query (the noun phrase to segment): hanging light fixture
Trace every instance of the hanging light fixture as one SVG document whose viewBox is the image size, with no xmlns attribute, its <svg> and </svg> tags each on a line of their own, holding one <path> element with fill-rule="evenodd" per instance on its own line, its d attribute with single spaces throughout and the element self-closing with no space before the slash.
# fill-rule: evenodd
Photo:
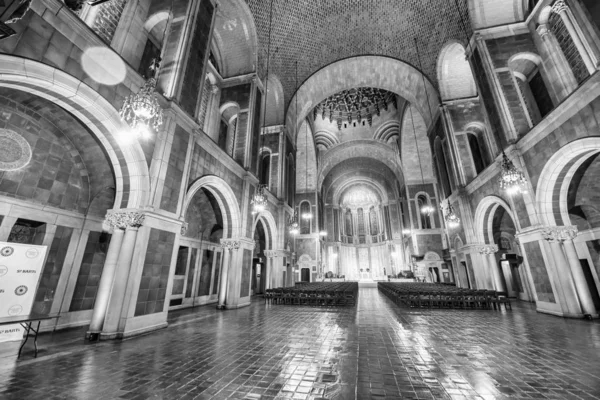
<svg viewBox="0 0 600 400">
<path fill-rule="evenodd" d="M 301 215 L 302 219 L 309 220 L 313 218 L 313 216 L 311 212 L 306 212 Z"/>
<path fill-rule="evenodd" d="M 427 203 L 422 206 L 420 210 L 422 214 L 426 215 L 428 216 L 432 214 L 434 210 L 433 206 L 431 204 Z"/>
<path fill-rule="evenodd" d="M 288 226 L 289 232 L 291 235 L 295 235 L 299 234 L 300 230 L 299 227 L 298 216 L 297 212 L 294 212 L 293 216 L 289 218 Z"/>
<path fill-rule="evenodd" d="M 130 95 L 126 98 L 120 111 L 120 115 L 138 134 L 147 135 L 150 133 L 150 129 L 157 129 L 163 124 L 163 111 L 158 101 L 156 92 L 157 76 L 160 66 L 161 58 L 155 58 L 152 62 L 149 68 L 151 75 L 146 81 L 138 93 Z"/>
<path fill-rule="evenodd" d="M 514 195 L 525 192 L 527 183 L 524 173 L 520 169 L 516 168 L 512 161 L 507 156 L 503 150 L 502 154 L 501 169 L 499 180 L 500 188 L 505 191 L 510 195 Z"/>
<path fill-rule="evenodd" d="M 266 185 L 259 184 L 251 201 L 253 208 L 253 214 L 257 214 L 265 211 L 268 201 L 267 202 L 267 197 L 265 193 L 265 189 Z"/>
<path fill-rule="evenodd" d="M 328 235 L 327 231 L 323 230 L 322 229 L 319 233 L 320 236 L 325 237 Z"/>
<path fill-rule="evenodd" d="M 268 42 L 267 49 L 267 64 L 266 69 L 265 92 L 265 98 L 262 118 L 263 122 L 262 131 L 265 129 L 267 100 L 268 96 L 268 82 L 269 78 L 270 56 L 272 26 L 273 6 L 273 0 L 270 1 L 269 21 Z M 263 184 L 259 184 L 254 193 L 251 203 L 253 206 L 252 214 L 259 214 L 265 210 L 268 202 L 266 193 L 265 192 L 267 185 Z M 258 132 L 259 136 L 258 154 L 257 155 L 258 169 L 257 174 L 259 178 L 261 178 L 262 162 L 260 158 L 262 146 L 262 140 L 263 132 Z"/>
<path fill-rule="evenodd" d="M 447 205 L 446 212 L 444 218 L 446 222 L 447 227 L 453 229 L 457 229 L 460 225 L 460 219 L 456 214 L 453 207 L 448 200 Z M 443 209 L 442 207 L 442 211 L 443 213 Z"/>
<path fill-rule="evenodd" d="M 411 230 L 406 228 L 402 230 L 402 234 L 405 235 L 409 235 L 411 234 Z"/>
</svg>

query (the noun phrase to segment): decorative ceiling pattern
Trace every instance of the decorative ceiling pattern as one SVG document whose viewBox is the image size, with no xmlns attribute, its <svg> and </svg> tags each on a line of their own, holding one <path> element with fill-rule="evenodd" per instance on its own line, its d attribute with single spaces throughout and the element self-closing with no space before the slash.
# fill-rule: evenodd
<svg viewBox="0 0 600 400">
<path fill-rule="evenodd" d="M 352 208 L 356 208 L 363 207 L 367 208 L 372 205 L 380 204 L 380 200 L 378 197 L 372 190 L 364 185 L 353 185 L 344 195 L 341 204 L 346 207 Z"/>
<path fill-rule="evenodd" d="M 298 59 L 298 83 L 302 82 L 319 69 L 333 62 L 350 57 L 364 55 L 376 55 L 387 56 L 402 60 L 424 71 L 430 80 L 437 86 L 436 65 L 441 48 L 451 40 L 464 41 L 470 31 L 467 0 L 296 0 L 273 0 L 271 53 L 269 71 L 281 80 L 284 89 L 286 106 L 295 92 L 295 63 Z M 259 70 L 262 78 L 266 74 L 270 0 L 246 0 L 254 17 L 259 39 Z M 385 73 L 385 71 L 364 71 L 375 73 Z"/>
<path fill-rule="evenodd" d="M 329 97 L 317 105 L 313 110 L 313 117 L 315 120 L 320 113 L 322 119 L 328 118 L 330 122 L 336 121 L 338 130 L 341 130 L 343 122 L 346 121 L 350 124 L 354 121 L 361 123 L 363 117 L 367 119 L 369 126 L 372 126 L 373 118 L 373 113 L 380 117 L 382 109 L 387 111 L 389 104 L 393 105 L 396 110 L 398 108 L 396 95 L 386 90 L 366 87 L 361 87 L 343 91 Z"/>
</svg>

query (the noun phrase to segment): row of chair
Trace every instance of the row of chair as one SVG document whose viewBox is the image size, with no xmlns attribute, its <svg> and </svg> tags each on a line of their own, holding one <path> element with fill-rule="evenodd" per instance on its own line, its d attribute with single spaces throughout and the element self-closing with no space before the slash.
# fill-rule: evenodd
<svg viewBox="0 0 600 400">
<path fill-rule="evenodd" d="M 354 306 L 357 304 L 358 292 L 358 282 L 335 282 L 329 283 L 328 282 L 313 283 L 303 284 L 293 288 L 285 288 L 267 289 L 263 296 L 266 303 L 274 304 L 293 305 L 330 306 Z"/>
<path fill-rule="evenodd" d="M 377 287 L 389 298 L 397 304 L 401 303 L 410 307 L 475 309 L 500 310 L 503 304 L 506 310 L 513 309 L 510 300 L 505 292 L 498 292 L 490 290 L 476 290 L 460 288 L 445 285 L 425 283 L 400 283 L 380 282 Z"/>
</svg>

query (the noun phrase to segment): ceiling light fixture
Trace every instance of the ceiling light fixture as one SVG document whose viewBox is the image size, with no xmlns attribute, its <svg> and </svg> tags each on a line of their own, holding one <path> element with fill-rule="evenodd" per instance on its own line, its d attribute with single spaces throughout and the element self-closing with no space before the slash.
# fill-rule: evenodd
<svg viewBox="0 0 600 400">
<path fill-rule="evenodd" d="M 293 216 L 289 218 L 288 225 L 289 231 L 291 235 L 295 235 L 299 234 L 300 231 L 299 227 L 298 216 L 297 212 L 294 212 Z"/>
<path fill-rule="evenodd" d="M 501 171 L 499 181 L 500 188 L 512 196 L 526 191 L 527 180 L 524 174 L 520 169 L 516 168 L 512 161 L 507 156 L 504 151 L 502 152 Z"/>
<path fill-rule="evenodd" d="M 268 94 L 268 85 L 269 75 L 272 26 L 273 6 L 273 0 L 270 1 L 269 21 L 268 42 L 267 51 L 267 60 L 265 84 L 265 95 L 262 120 L 263 124 L 261 131 L 258 132 L 259 138 L 259 143 L 257 151 L 257 174 L 259 178 L 259 182 L 262 178 L 262 162 L 261 157 L 262 143 L 262 139 L 265 128 L 266 120 L 266 113 Z M 256 188 L 251 204 L 253 205 L 253 213 L 256 214 L 263 212 L 266 208 L 268 201 L 265 191 L 267 185 L 262 182 Z"/>
<path fill-rule="evenodd" d="M 444 219 L 448 228 L 453 229 L 457 229 L 460 225 L 460 219 L 456 214 L 452 205 L 449 200 L 446 200 L 446 210 L 444 214 L 444 207 L 443 203 L 440 207 L 441 210 L 444 215 Z"/>
</svg>

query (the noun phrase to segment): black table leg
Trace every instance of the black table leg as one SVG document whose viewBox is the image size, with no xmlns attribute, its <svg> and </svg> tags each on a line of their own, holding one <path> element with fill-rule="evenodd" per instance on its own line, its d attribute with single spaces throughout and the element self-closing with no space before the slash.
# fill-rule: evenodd
<svg viewBox="0 0 600 400">
<path fill-rule="evenodd" d="M 35 334 L 34 339 L 35 354 L 34 358 L 37 358 L 38 352 L 37 339 L 40 327 L 41 321 L 38 321 L 37 328 L 38 329 L 31 329 L 33 330 Z"/>
<path fill-rule="evenodd" d="M 22 349 L 26 343 L 29 337 L 29 333 L 31 328 L 31 321 L 30 321 L 26 323 L 20 323 L 22 324 L 20 325 L 26 329 L 26 332 L 25 339 L 19 349 L 18 355 L 18 359 L 20 357 Z"/>
</svg>

